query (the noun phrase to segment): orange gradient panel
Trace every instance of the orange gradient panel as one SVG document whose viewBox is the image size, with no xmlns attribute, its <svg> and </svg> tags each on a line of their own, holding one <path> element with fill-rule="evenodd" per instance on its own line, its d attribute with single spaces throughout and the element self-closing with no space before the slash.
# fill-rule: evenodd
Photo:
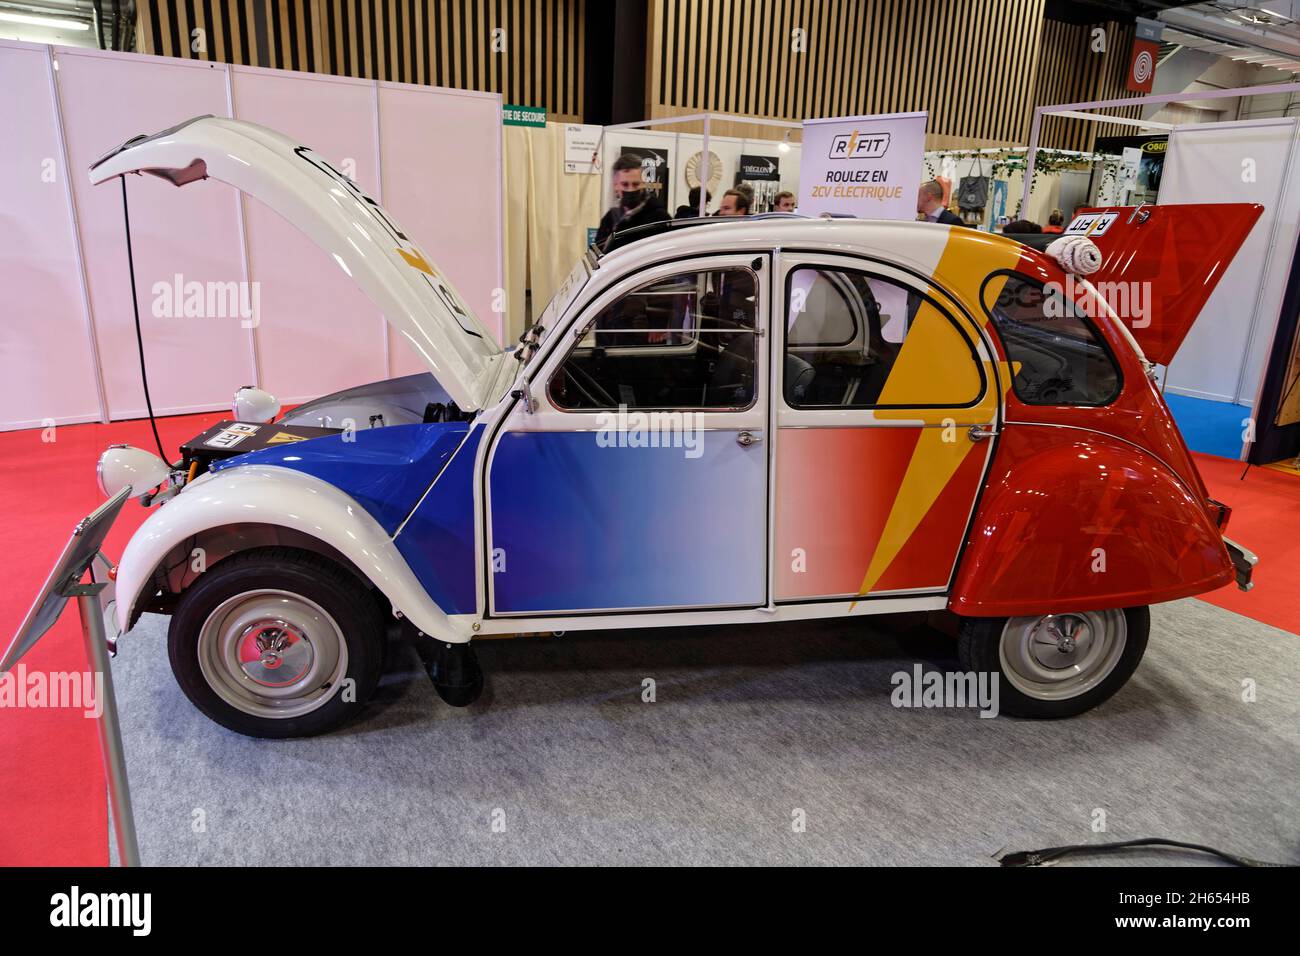
<svg viewBox="0 0 1300 956">
<path fill-rule="evenodd" d="M 780 431 L 777 459 L 775 586 L 776 600 L 856 595 L 897 495 L 920 432 L 920 427 L 874 427 L 850 428 L 787 428 Z"/>
</svg>

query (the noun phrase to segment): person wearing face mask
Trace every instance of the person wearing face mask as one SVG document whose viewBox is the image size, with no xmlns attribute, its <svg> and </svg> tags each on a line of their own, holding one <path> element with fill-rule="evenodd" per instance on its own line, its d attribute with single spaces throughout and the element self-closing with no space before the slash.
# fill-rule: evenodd
<svg viewBox="0 0 1300 956">
<path fill-rule="evenodd" d="M 616 233 L 639 226 L 668 221 L 670 217 L 663 203 L 647 189 L 643 180 L 641 159 L 629 154 L 623 154 L 614 163 L 612 169 L 613 188 L 616 199 L 615 205 L 603 216 L 596 235 L 595 244 L 601 248 L 605 248 L 607 241 Z"/>
</svg>

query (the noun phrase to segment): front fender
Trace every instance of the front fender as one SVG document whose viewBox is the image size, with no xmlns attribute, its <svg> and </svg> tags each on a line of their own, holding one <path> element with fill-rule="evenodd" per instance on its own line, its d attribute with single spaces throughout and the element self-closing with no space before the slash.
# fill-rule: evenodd
<svg viewBox="0 0 1300 956">
<path fill-rule="evenodd" d="M 249 523 L 279 526 L 311 536 L 332 547 L 354 564 L 416 628 L 442 641 L 464 643 L 472 637 L 464 624 L 454 624 L 428 595 L 388 535 L 373 517 L 348 495 L 319 478 L 278 466 L 246 465 L 204 475 L 158 509 L 134 534 L 119 562 L 116 581 L 118 626 L 124 632 L 130 624 L 136 604 L 155 570 L 171 550 L 195 535 L 224 526 Z"/>
<path fill-rule="evenodd" d="M 1012 616 L 1118 608 L 1159 603 L 1209 591 L 1233 581 L 1233 566 L 1220 534 L 1191 490 L 1164 464 L 1144 450 L 1108 435 L 1088 430 L 1016 423 L 1007 425 L 1001 437 L 948 604 L 955 613 L 973 616 Z"/>
</svg>

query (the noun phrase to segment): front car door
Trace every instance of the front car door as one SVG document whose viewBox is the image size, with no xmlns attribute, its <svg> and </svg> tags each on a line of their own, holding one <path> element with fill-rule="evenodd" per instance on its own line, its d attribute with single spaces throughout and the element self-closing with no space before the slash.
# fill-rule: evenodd
<svg viewBox="0 0 1300 956">
<path fill-rule="evenodd" d="M 538 371 L 530 376 L 528 401 L 518 400 L 497 434 L 486 465 L 489 612 L 498 616 L 543 615 L 756 607 L 767 603 L 768 386 L 767 325 L 771 256 L 747 254 L 681 260 L 641 270 L 613 284 L 585 306 L 570 326 L 552 330 Z"/>
<path fill-rule="evenodd" d="M 865 258 L 809 253 L 782 253 L 778 276 L 781 299 L 774 325 L 774 346 L 783 358 L 781 392 L 776 399 L 778 434 L 776 441 L 774 587 L 777 604 L 945 593 L 990 459 L 999 413 L 998 374 L 981 332 L 944 293 L 909 273 Z"/>
</svg>

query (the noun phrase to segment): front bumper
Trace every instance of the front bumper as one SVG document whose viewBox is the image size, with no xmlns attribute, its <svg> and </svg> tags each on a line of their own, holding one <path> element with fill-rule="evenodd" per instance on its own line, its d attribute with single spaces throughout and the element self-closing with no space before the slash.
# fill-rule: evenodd
<svg viewBox="0 0 1300 956">
<path fill-rule="evenodd" d="M 1248 591 L 1253 588 L 1252 575 L 1254 569 L 1258 562 L 1258 556 L 1226 536 L 1222 538 L 1227 548 L 1234 567 L 1237 586 L 1241 591 Z"/>
</svg>

